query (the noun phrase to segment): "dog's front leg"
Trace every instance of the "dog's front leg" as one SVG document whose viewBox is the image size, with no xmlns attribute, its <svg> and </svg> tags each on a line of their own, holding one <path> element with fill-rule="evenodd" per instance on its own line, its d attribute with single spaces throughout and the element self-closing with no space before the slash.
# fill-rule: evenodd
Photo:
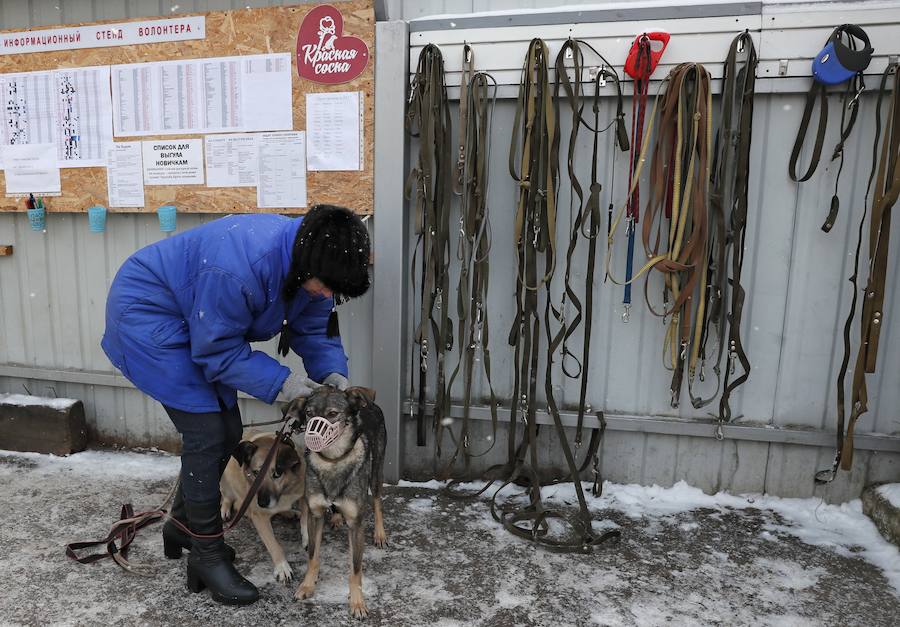
<svg viewBox="0 0 900 627">
<path fill-rule="evenodd" d="M 350 560 L 351 569 L 349 578 L 350 600 L 350 613 L 356 618 L 365 618 L 368 614 L 368 610 L 365 604 L 362 588 L 362 562 L 365 539 L 364 527 L 361 520 L 347 517 Z"/>
<path fill-rule="evenodd" d="M 309 541 L 308 552 L 309 557 L 307 571 L 303 581 L 293 596 L 297 599 L 307 599 L 313 595 L 318 575 L 320 564 L 320 550 L 324 520 L 324 508 L 320 506 L 310 506 L 308 517 L 308 543 Z"/>
<path fill-rule="evenodd" d="M 269 553 L 274 565 L 274 575 L 279 582 L 286 583 L 292 579 L 293 575 L 292 569 L 287 561 L 282 547 L 275 537 L 271 522 L 271 516 L 251 513 L 249 516 Z"/>
</svg>

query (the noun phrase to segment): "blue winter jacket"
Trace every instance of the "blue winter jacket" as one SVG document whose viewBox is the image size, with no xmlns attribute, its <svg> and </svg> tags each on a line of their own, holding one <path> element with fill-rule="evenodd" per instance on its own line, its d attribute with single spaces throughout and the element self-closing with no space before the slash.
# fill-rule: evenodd
<svg viewBox="0 0 900 627">
<path fill-rule="evenodd" d="M 249 343 L 274 338 L 286 317 L 294 332 L 291 348 L 302 357 L 307 374 L 316 382 L 335 372 L 347 376 L 347 360 L 339 337 L 326 338 L 327 321 L 334 299 L 313 296 L 301 288 L 286 310 L 281 290 L 290 265 L 292 245 L 302 220 L 273 215 L 241 215 L 225 217 L 153 244 L 134 253 L 119 270 L 110 289 L 106 310 L 106 329 L 101 344 L 109 359 L 134 385 L 164 405 L 192 413 L 220 411 L 219 398 L 230 408 L 236 403 L 236 390 L 241 390 L 271 404 L 291 371 L 264 352 L 252 350 Z"/>
</svg>

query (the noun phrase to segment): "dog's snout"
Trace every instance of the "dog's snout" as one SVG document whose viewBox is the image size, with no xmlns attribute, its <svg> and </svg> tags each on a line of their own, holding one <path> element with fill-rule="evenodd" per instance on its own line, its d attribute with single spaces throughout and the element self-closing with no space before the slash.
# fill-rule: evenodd
<svg viewBox="0 0 900 627">
<path fill-rule="evenodd" d="M 277 504 L 278 496 L 266 489 L 261 489 L 257 495 L 257 500 L 258 506 L 264 509 L 275 506 Z"/>
</svg>

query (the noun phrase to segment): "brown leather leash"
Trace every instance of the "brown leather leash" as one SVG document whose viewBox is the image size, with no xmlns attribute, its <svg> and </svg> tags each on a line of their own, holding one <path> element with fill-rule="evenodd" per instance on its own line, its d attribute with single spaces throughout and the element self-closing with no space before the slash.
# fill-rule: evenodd
<svg viewBox="0 0 900 627">
<path fill-rule="evenodd" d="M 881 78 L 876 108 L 876 133 L 873 145 L 873 158 L 858 235 L 853 274 L 850 278 L 853 296 L 843 331 L 844 352 L 837 382 L 837 415 L 836 454 L 832 467 L 815 473 L 815 483 L 830 483 L 836 476 L 838 468 L 851 470 L 853 457 L 853 433 L 857 421 L 868 409 L 868 395 L 866 374 L 874 373 L 882 323 L 889 251 L 891 211 L 900 194 L 900 81 L 897 64 L 890 64 L 885 70 Z M 847 420 L 845 404 L 845 383 L 851 352 L 851 333 L 859 296 L 859 265 L 870 192 L 872 192 L 872 206 L 869 224 L 868 273 L 861 312 L 859 345 L 851 385 L 850 415 Z M 888 80 L 892 74 L 893 81 L 888 112 L 879 156 L 879 143 L 882 133 L 881 107 Z"/>
<path fill-rule="evenodd" d="M 167 496 L 158 508 L 136 513 L 130 503 L 121 505 L 120 518 L 111 527 L 109 532 L 102 540 L 73 542 L 65 545 L 66 556 L 79 563 L 88 564 L 107 558 L 111 558 L 126 571 L 145 576 L 153 576 L 154 573 L 146 571 L 144 567 L 131 564 L 127 559 L 128 549 L 139 531 L 147 526 L 168 519 L 192 538 L 211 539 L 221 537 L 238 523 L 257 494 L 279 447 L 273 446 L 269 451 L 256 477 L 235 516 L 223 528 L 222 532 L 214 534 L 196 534 L 185 525 L 169 516 L 167 508 L 175 493 L 179 479 L 175 483 Z M 280 428 L 276 434 L 276 441 L 289 441 L 298 424 L 296 420 L 284 419 Z M 96 553 L 79 557 L 77 551 L 104 545 L 107 553 Z"/>
</svg>

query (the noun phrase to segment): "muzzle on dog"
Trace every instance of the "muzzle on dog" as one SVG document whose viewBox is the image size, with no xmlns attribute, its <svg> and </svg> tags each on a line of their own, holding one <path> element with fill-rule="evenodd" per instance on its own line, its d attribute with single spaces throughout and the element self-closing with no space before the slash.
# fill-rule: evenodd
<svg viewBox="0 0 900 627">
<path fill-rule="evenodd" d="M 343 421 L 338 421 L 333 423 L 323 417 L 316 416 L 309 419 L 307 423 L 304 438 L 306 447 L 314 452 L 318 452 L 328 447 L 339 438 L 343 431 L 345 426 Z"/>
</svg>

